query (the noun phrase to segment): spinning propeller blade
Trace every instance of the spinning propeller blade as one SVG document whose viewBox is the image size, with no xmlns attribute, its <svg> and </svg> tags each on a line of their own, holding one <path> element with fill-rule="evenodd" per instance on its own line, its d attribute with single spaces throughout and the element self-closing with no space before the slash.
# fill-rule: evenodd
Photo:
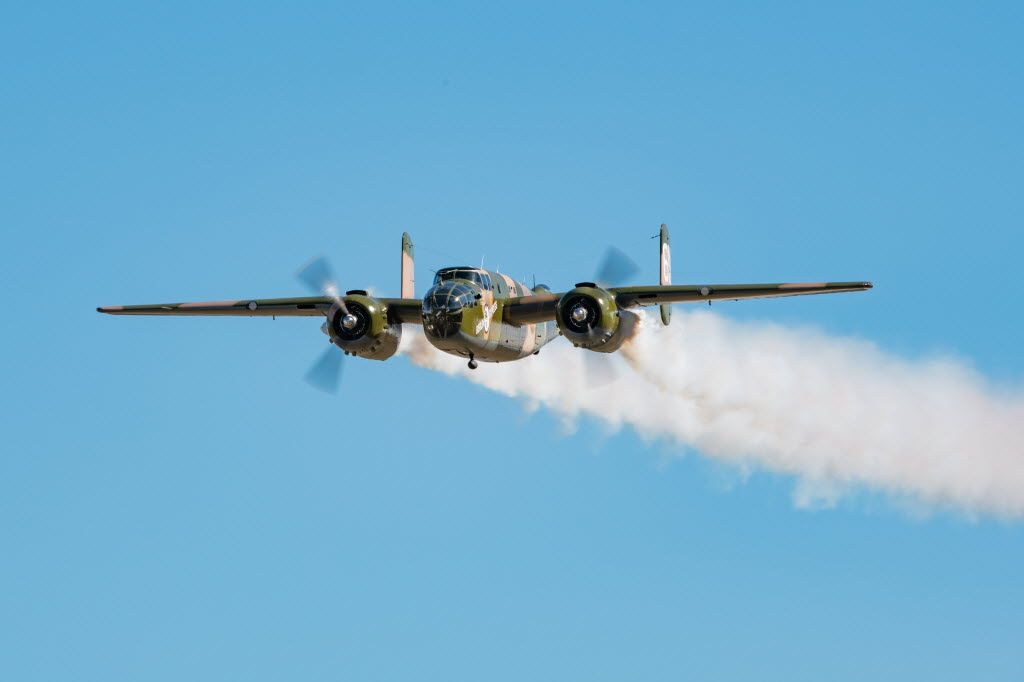
<svg viewBox="0 0 1024 682">
<path fill-rule="evenodd" d="M 332 297 L 346 315 L 348 312 L 341 297 L 339 288 L 330 263 L 325 257 L 321 256 L 312 259 L 296 272 L 296 276 L 312 293 Z"/>
<path fill-rule="evenodd" d="M 588 351 L 583 351 L 583 358 L 586 384 L 588 389 L 595 389 L 602 388 L 616 381 L 619 375 L 614 364 L 614 358 L 613 354 Z"/>
<path fill-rule="evenodd" d="M 317 389 L 330 394 L 336 394 L 340 385 L 343 367 L 344 354 L 332 345 L 324 351 L 316 362 L 307 372 L 305 376 L 306 382 Z"/>
<path fill-rule="evenodd" d="M 635 261 L 622 251 L 611 245 L 607 250 L 596 274 L 595 280 L 598 285 L 604 287 L 621 285 L 636 275 L 639 271 L 639 267 Z"/>
<path fill-rule="evenodd" d="M 609 246 L 596 272 L 595 281 L 600 287 L 618 286 L 627 282 L 638 273 L 640 268 L 634 260 L 621 250 L 613 246 Z M 589 389 L 602 388 L 617 380 L 618 375 L 612 354 L 601 353 L 592 351 L 584 351 L 583 359 L 586 382 Z M 594 333 L 593 327 L 587 334 L 591 338 Z"/>
<path fill-rule="evenodd" d="M 583 350 L 583 358 L 585 383 L 588 389 L 595 389 L 602 388 L 617 380 L 618 374 L 613 363 L 613 354 L 603 353 L 587 350 Z M 592 327 L 587 333 L 589 339 L 593 338 L 595 331 Z"/>
<path fill-rule="evenodd" d="M 345 316 L 348 314 L 331 266 L 327 259 L 323 256 L 314 258 L 297 271 L 296 276 L 312 293 L 331 297 Z M 305 379 L 312 387 L 330 394 L 336 394 L 340 385 L 343 366 L 344 354 L 332 344 L 306 372 Z"/>
<path fill-rule="evenodd" d="M 338 287 L 331 267 L 327 259 L 321 256 L 312 259 L 299 269 L 296 276 L 309 290 L 317 294 L 338 295 Z"/>
</svg>

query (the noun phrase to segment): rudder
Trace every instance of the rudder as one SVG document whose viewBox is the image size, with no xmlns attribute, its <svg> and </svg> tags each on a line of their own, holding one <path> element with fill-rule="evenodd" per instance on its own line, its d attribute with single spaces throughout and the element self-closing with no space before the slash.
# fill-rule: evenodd
<svg viewBox="0 0 1024 682">
<path fill-rule="evenodd" d="M 670 285 L 672 277 L 671 272 L 671 256 L 670 237 L 668 228 L 666 224 L 661 224 L 660 229 L 660 286 Z M 660 311 L 662 321 L 665 326 L 670 324 L 672 310 L 670 304 L 661 304 Z"/>
</svg>

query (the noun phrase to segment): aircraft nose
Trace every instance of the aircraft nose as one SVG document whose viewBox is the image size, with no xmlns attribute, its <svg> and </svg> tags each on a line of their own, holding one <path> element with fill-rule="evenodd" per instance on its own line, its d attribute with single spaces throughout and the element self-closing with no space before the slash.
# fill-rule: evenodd
<svg viewBox="0 0 1024 682">
<path fill-rule="evenodd" d="M 450 312 L 457 312 L 467 307 L 471 307 L 479 297 L 479 291 L 468 283 L 458 282 L 443 282 L 430 289 L 424 299 L 424 309 L 437 310 L 446 310 Z"/>
<path fill-rule="evenodd" d="M 461 326 L 463 309 L 473 304 L 474 298 L 474 293 L 472 289 L 463 283 L 453 282 L 443 282 L 429 290 L 424 298 L 423 309 L 424 330 L 430 335 L 441 338 L 446 338 L 457 333 Z"/>
<path fill-rule="evenodd" d="M 443 312 L 456 313 L 462 310 L 465 304 L 458 298 L 454 296 L 449 296 L 449 297 L 436 301 L 432 307 L 434 311 Z"/>
</svg>

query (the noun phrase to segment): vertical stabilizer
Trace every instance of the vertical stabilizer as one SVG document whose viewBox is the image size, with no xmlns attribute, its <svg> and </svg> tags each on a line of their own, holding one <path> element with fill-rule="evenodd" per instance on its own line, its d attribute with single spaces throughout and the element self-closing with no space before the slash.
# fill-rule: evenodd
<svg viewBox="0 0 1024 682">
<path fill-rule="evenodd" d="M 401 298 L 410 299 L 415 297 L 414 253 L 412 240 L 408 233 L 403 233 L 402 238 L 401 277 Z"/>
<path fill-rule="evenodd" d="M 671 256 L 670 237 L 668 228 L 666 224 L 660 225 L 660 285 L 667 285 L 671 284 L 672 275 L 671 272 Z M 664 325 L 669 325 L 671 318 L 671 304 L 662 304 L 660 307 L 661 318 Z"/>
</svg>

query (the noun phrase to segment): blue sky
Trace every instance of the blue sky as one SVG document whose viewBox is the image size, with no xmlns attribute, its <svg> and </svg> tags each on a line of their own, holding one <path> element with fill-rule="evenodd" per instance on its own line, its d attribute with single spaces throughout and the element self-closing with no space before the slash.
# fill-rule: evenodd
<svg viewBox="0 0 1024 682">
<path fill-rule="evenodd" d="M 875 280 L 871 294 L 732 304 L 729 317 L 818 326 L 833 334 L 863 337 L 906 357 L 954 355 L 1011 389 L 1024 377 L 1024 324 L 1019 317 L 1022 194 L 1022 10 L 1014 3 L 682 4 L 328 5 L 12 3 L 0 23 L 0 219 L 4 236 L 2 279 L 10 307 L 2 343 L 0 510 L 0 671 L 18 680 L 343 679 L 405 680 L 550 679 L 1019 680 L 1024 674 L 1024 533 L 1019 523 L 938 514 L 922 519 L 869 496 L 817 513 L 793 509 L 791 479 L 761 473 L 738 485 L 702 457 L 622 432 L 608 438 L 589 421 L 567 436 L 555 417 L 406 362 L 348 362 L 343 396 L 326 399 L 299 380 L 325 344 L 314 320 L 114 319 L 94 313 L 95 305 L 298 294 L 293 272 L 308 257 L 325 252 L 343 274 L 342 285 L 397 292 L 399 234 L 414 234 L 420 270 L 478 260 L 561 288 L 590 274 L 607 244 L 616 243 L 657 276 L 651 237 L 661 221 L 672 225 L 677 281 Z M 450 432 L 438 417 L 453 412 L 466 420 Z"/>
</svg>

